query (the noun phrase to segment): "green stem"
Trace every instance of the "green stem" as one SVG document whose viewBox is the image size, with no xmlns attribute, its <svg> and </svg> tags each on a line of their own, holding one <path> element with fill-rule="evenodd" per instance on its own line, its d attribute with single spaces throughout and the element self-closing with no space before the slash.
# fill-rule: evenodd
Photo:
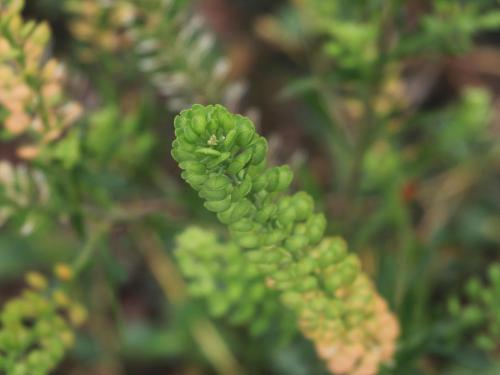
<svg viewBox="0 0 500 375">
<path fill-rule="evenodd" d="M 345 189 L 346 202 L 346 208 L 350 211 L 345 213 L 347 217 L 345 230 L 347 231 L 352 228 L 355 221 L 358 216 L 360 208 L 360 197 L 359 192 L 362 181 L 363 164 L 365 159 L 366 154 L 376 139 L 380 131 L 383 127 L 384 123 L 378 121 L 370 99 L 376 94 L 376 88 L 368 88 L 363 97 L 364 116 L 362 122 L 362 131 L 357 142 L 350 172 Z"/>
<path fill-rule="evenodd" d="M 107 222 L 99 225 L 93 229 L 91 235 L 86 242 L 82 250 L 79 255 L 75 260 L 72 267 L 75 277 L 81 273 L 89 264 L 92 260 L 93 255 L 95 254 L 99 247 L 99 245 L 102 239 L 111 226 L 111 223 Z"/>
</svg>

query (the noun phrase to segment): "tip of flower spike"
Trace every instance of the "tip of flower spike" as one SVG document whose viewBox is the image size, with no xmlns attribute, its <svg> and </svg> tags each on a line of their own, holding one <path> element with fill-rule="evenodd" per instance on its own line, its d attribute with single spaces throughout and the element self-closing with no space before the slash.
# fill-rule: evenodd
<svg viewBox="0 0 500 375">
<path fill-rule="evenodd" d="M 201 179 L 207 172 L 224 170 L 229 174 L 234 175 L 248 166 L 258 164 L 265 160 L 267 151 L 267 144 L 264 138 L 257 135 L 253 123 L 247 118 L 240 115 L 230 113 L 227 109 L 219 105 L 204 105 L 195 104 L 191 108 L 184 110 L 175 118 L 174 123 L 176 138 L 172 145 L 172 155 L 175 160 L 180 163 L 185 172 L 184 178 L 194 186 L 201 186 Z"/>
</svg>

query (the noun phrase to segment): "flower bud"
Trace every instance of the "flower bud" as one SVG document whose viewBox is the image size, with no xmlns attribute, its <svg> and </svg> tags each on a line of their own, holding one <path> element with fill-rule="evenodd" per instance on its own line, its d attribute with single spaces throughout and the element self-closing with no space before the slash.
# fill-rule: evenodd
<svg viewBox="0 0 500 375">
<path fill-rule="evenodd" d="M 304 250 L 308 244 L 308 239 L 306 236 L 302 235 L 292 235 L 285 240 L 285 247 L 292 252 L 296 252 Z"/>
<path fill-rule="evenodd" d="M 248 146 L 252 141 L 254 137 L 255 133 L 255 129 L 253 125 L 249 119 L 239 116 L 238 116 L 237 120 L 237 124 L 236 126 L 238 130 L 237 142 L 240 147 L 244 148 Z"/>
<path fill-rule="evenodd" d="M 231 174 L 236 174 L 241 171 L 245 167 L 252 157 L 253 153 L 252 149 L 247 149 L 243 151 L 232 160 L 227 169 L 228 173 Z"/>
<path fill-rule="evenodd" d="M 172 157 L 178 162 L 191 161 L 196 160 L 196 156 L 191 152 L 184 149 L 186 148 L 178 147 L 174 147 L 171 152 Z"/>
<path fill-rule="evenodd" d="M 208 169 L 212 169 L 218 166 L 230 158 L 231 154 L 228 152 L 223 152 L 217 158 L 210 161 L 206 163 L 206 166 Z"/>
<path fill-rule="evenodd" d="M 205 192 L 212 191 L 224 191 L 231 186 L 231 180 L 227 177 L 223 175 L 216 175 L 214 174 L 208 178 L 203 186 L 202 190 Z"/>
<path fill-rule="evenodd" d="M 223 128 L 226 133 L 230 133 L 234 129 L 235 125 L 235 122 L 233 117 L 223 106 L 217 105 L 216 106 L 216 113 L 218 122 L 221 124 Z"/>
<path fill-rule="evenodd" d="M 199 137 L 192 128 L 193 127 L 185 126 L 182 128 L 183 132 L 182 135 L 187 142 L 191 143 L 195 143 L 198 141 Z"/>
<path fill-rule="evenodd" d="M 199 174 L 202 174 L 206 170 L 205 166 L 201 163 L 196 161 L 185 161 L 178 164 L 183 169 L 187 171 Z"/>
<path fill-rule="evenodd" d="M 236 243 L 241 247 L 246 249 L 257 248 L 260 244 L 260 240 L 258 236 L 257 236 L 255 232 L 248 232 L 250 233 L 236 235 L 235 239 Z"/>
<path fill-rule="evenodd" d="M 181 177 L 190 184 L 193 188 L 198 189 L 202 187 L 206 180 L 206 176 L 202 174 L 198 174 L 193 172 L 187 171 L 185 171 L 181 173 Z"/>
<path fill-rule="evenodd" d="M 259 223 L 263 224 L 267 222 L 272 216 L 274 216 L 277 211 L 277 208 L 275 204 L 271 204 L 263 207 L 258 211 L 257 212 L 254 219 Z"/>
<path fill-rule="evenodd" d="M 224 140 L 223 145 L 226 150 L 231 150 L 231 149 L 234 145 L 236 141 L 237 135 L 238 134 L 236 129 L 231 129 L 226 135 Z"/>
<path fill-rule="evenodd" d="M 260 137 L 257 141 L 255 145 L 253 147 L 253 154 L 251 164 L 256 165 L 264 161 L 267 155 L 267 148 L 268 150 L 267 142 L 265 138 Z"/>
<path fill-rule="evenodd" d="M 204 135 L 207 125 L 207 123 L 203 115 L 199 114 L 193 116 L 190 123 L 193 131 L 200 137 Z M 182 115 L 175 117 L 180 119 L 178 120 L 179 126 L 184 126 L 182 125 L 186 122 L 182 120 Z"/>
<path fill-rule="evenodd" d="M 307 222 L 306 231 L 310 244 L 313 245 L 319 242 L 323 236 L 324 232 L 326 228 L 326 220 L 323 214 L 316 214 L 311 216 Z"/>
<path fill-rule="evenodd" d="M 205 156 L 218 157 L 221 155 L 221 152 L 211 148 L 207 147 L 203 147 L 201 148 L 197 148 L 194 153 Z"/>
<path fill-rule="evenodd" d="M 210 211 L 217 213 L 225 211 L 231 206 L 231 200 L 229 195 L 225 199 L 221 200 L 205 201 L 204 206 Z"/>
<path fill-rule="evenodd" d="M 240 200 L 245 197 L 249 194 L 252 188 L 252 181 L 250 177 L 246 176 L 240 184 L 235 186 L 232 192 L 232 198 L 233 202 Z"/>
<path fill-rule="evenodd" d="M 311 196 L 304 192 L 299 192 L 293 196 L 293 205 L 295 210 L 296 216 L 296 220 L 300 221 L 305 220 L 313 213 L 314 204 L 313 200 Z"/>
<path fill-rule="evenodd" d="M 284 231 L 280 229 L 276 230 L 272 230 L 264 235 L 263 242 L 263 244 L 269 246 L 273 245 L 277 245 L 281 243 L 286 239 L 287 233 Z"/>
</svg>

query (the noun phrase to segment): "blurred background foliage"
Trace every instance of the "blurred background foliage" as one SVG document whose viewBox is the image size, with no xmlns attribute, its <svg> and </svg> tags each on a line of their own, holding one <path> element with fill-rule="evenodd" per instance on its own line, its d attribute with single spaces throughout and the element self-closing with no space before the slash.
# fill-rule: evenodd
<svg viewBox="0 0 500 375">
<path fill-rule="evenodd" d="M 500 243 L 500 10 L 495 0 L 283 0 L 270 2 L 262 0 L 28 0 L 21 12 L 26 20 L 46 21 L 53 32 L 40 28 L 38 42 L 23 52 L 40 82 L 27 81 L 42 97 L 50 97 L 47 110 L 62 119 L 49 135 L 19 116 L 38 110 L 19 106 L 7 83 L 28 76 L 8 73 L 16 57 L 0 42 L 0 296 L 3 308 L 0 354 L 13 347 L 12 337 L 21 337 L 17 320 L 30 300 L 55 327 L 70 327 L 58 314 L 76 304 L 57 297 L 40 297 L 40 290 L 58 292 L 61 288 L 88 311 L 86 322 L 69 338 L 56 338 L 46 358 L 59 359 L 63 345 L 72 346 L 53 374 L 324 374 L 311 344 L 302 338 L 270 292 L 260 292 L 251 272 L 231 249 L 215 242 L 194 247 L 194 233 L 177 236 L 192 223 L 225 233 L 197 197 L 179 178 L 180 173 L 170 154 L 174 114 L 193 103 L 220 103 L 251 118 L 269 141 L 272 163 L 290 164 L 296 175 L 294 189 L 308 191 L 328 216 L 328 233 L 344 236 L 400 320 L 402 332 L 394 362 L 383 374 L 497 374 L 500 370 L 500 272 L 498 267 Z M 212 273 L 195 272 L 173 253 L 175 248 L 204 260 L 203 247 L 214 247 L 219 259 L 210 259 Z M 252 301 L 251 292 L 267 311 L 259 321 L 244 313 Z M 65 73 L 50 81 L 51 64 L 36 65 L 53 57 L 65 63 Z M 24 275 L 33 269 L 51 277 L 48 287 L 29 276 L 27 293 Z M 217 310 L 226 302 L 234 308 L 234 318 L 218 317 Z M 6 38 L 12 30 L 0 20 L 0 35 Z M 35 374 L 26 367 L 15 374 Z M 60 270 L 67 263 L 72 277 Z M 43 324 L 32 340 L 45 333 Z M 0 0 L 1 7 L 18 1 Z M 2 359 L 0 366 L 6 372 L 9 364 Z"/>
</svg>

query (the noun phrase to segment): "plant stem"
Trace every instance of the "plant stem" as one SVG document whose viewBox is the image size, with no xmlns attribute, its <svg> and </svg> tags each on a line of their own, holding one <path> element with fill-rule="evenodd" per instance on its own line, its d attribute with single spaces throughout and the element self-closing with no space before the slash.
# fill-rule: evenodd
<svg viewBox="0 0 500 375">
<path fill-rule="evenodd" d="M 81 273 L 87 266 L 91 261 L 93 256 L 99 247 L 99 244 L 104 236 L 111 226 L 112 223 L 106 222 L 101 224 L 94 228 L 93 228 L 91 236 L 88 239 L 79 255 L 74 262 L 72 267 L 75 277 Z"/>
<path fill-rule="evenodd" d="M 362 179 L 363 164 L 366 154 L 375 140 L 383 124 L 378 123 L 373 106 L 370 99 L 377 90 L 373 88 L 367 88 L 367 92 L 363 96 L 364 115 L 362 121 L 362 130 L 355 147 L 355 152 L 351 166 L 350 173 L 345 187 L 346 207 L 350 211 L 345 213 L 346 217 L 346 230 L 352 226 L 358 215 L 360 199 L 359 191 Z"/>
</svg>

